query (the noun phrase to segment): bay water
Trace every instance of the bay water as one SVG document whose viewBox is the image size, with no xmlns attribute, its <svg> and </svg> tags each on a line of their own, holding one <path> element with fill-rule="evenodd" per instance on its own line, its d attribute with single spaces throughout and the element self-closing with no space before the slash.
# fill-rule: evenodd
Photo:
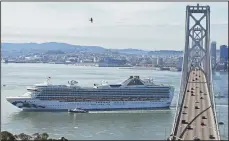
<svg viewBox="0 0 229 141">
<path fill-rule="evenodd" d="M 23 133 L 28 134 L 41 133 L 46 132 L 53 138 L 58 138 L 63 136 L 68 139 L 83 140 L 101 140 L 105 139 L 130 140 L 162 140 L 167 138 L 170 134 L 174 118 L 176 101 L 179 91 L 181 72 L 158 71 L 147 69 L 143 70 L 114 68 L 90 67 L 85 67 L 69 65 L 55 64 L 1 64 L 1 84 L 6 86 L 1 86 L 1 131 L 6 130 L 15 134 Z M 25 112 L 6 101 L 6 96 L 19 96 L 26 92 L 26 87 L 38 83 L 43 83 L 47 77 L 51 77 L 51 84 L 67 84 L 68 81 L 75 80 L 79 82 L 78 85 L 83 86 L 93 86 L 94 83 L 100 83 L 104 80 L 110 83 L 118 83 L 123 81 L 132 75 L 137 75 L 141 78 L 153 77 L 155 84 L 173 85 L 175 88 L 175 92 L 172 104 L 170 110 L 147 110 L 103 112 L 94 112 L 87 114 L 73 114 L 66 112 Z M 228 88 L 228 73 L 221 73 L 217 72 L 213 74 L 215 93 L 219 93 L 225 95 L 225 98 L 216 98 L 218 120 L 224 122 L 224 125 L 219 125 L 221 138 L 228 140 Z"/>
</svg>

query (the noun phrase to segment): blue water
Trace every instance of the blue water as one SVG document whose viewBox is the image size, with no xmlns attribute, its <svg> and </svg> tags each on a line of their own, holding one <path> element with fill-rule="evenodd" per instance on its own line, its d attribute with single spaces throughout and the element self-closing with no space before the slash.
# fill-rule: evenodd
<svg viewBox="0 0 229 141">
<path fill-rule="evenodd" d="M 158 71 L 152 70 L 137 70 L 113 68 L 85 67 L 80 67 L 69 65 L 45 64 L 2 64 L 2 84 L 6 84 L 6 87 L 1 87 L 1 130 L 7 130 L 15 133 L 19 133 L 23 132 L 27 134 L 32 134 L 38 132 L 47 132 L 52 137 L 58 138 L 62 136 L 66 137 L 68 139 L 74 139 L 83 140 L 87 139 L 91 140 L 98 139 L 119 139 L 123 140 L 146 139 L 162 140 L 168 137 L 171 129 L 175 111 L 173 107 L 171 110 L 141 111 L 103 112 L 97 112 L 86 114 L 70 114 L 66 112 L 23 112 L 6 101 L 5 97 L 22 95 L 26 90 L 26 86 L 37 83 L 43 83 L 48 76 L 50 76 L 53 84 L 66 84 L 70 80 L 75 80 L 79 82 L 79 85 L 86 86 L 93 86 L 94 83 L 99 83 L 105 80 L 110 83 L 114 83 L 123 81 L 131 75 L 138 75 L 143 78 L 153 77 L 155 83 L 160 83 L 172 85 L 175 87 L 175 93 L 172 106 L 175 106 L 177 95 L 179 91 L 180 79 L 181 73 L 179 72 Z M 225 125 L 220 126 L 221 138 L 229 140 L 228 139 L 227 131 L 228 132 L 228 98 L 222 98 L 220 99 L 216 99 L 217 108 L 219 120 L 224 122 Z M 215 93 L 223 92 L 225 96 L 228 96 L 227 83 L 228 73 L 217 73 L 213 76 L 215 87 Z"/>
</svg>

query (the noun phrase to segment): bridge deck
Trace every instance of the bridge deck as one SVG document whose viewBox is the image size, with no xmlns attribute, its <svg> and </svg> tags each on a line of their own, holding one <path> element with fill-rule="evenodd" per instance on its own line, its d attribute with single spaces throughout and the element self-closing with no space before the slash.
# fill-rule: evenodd
<svg viewBox="0 0 229 141">
<path fill-rule="evenodd" d="M 219 137 L 217 136 L 216 127 L 214 120 L 214 117 L 210 101 L 210 98 L 207 86 L 205 74 L 201 71 L 196 69 L 197 70 L 193 70 L 190 74 L 184 99 L 184 103 L 182 109 L 182 111 L 180 117 L 179 122 L 177 121 L 178 126 L 176 137 L 180 137 L 183 140 L 192 140 L 196 137 L 200 139 L 201 140 L 211 140 L 210 135 L 213 135 L 214 139 L 213 140 L 219 140 Z M 189 123 L 192 129 L 188 129 L 186 128 Z M 186 120 L 187 123 L 182 123 L 182 120 Z M 207 119 L 203 119 L 203 116 L 207 117 L 205 118 Z M 202 121 L 205 125 L 201 125 Z M 196 105 L 198 108 L 200 109 L 196 109 Z M 193 94 L 192 96 L 192 92 L 193 90 Z M 200 98 L 202 97 L 203 99 Z M 184 107 L 187 106 L 186 108 Z M 182 134 L 183 131 L 183 136 Z"/>
</svg>

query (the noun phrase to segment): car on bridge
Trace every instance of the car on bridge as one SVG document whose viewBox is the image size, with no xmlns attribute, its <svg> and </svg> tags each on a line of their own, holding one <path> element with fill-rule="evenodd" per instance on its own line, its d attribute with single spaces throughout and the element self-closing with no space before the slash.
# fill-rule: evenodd
<svg viewBox="0 0 229 141">
<path fill-rule="evenodd" d="M 212 135 L 209 135 L 210 140 L 211 139 L 215 139 L 216 138 Z"/>
<path fill-rule="evenodd" d="M 201 122 L 201 126 L 204 126 L 205 125 L 203 121 Z"/>
<path fill-rule="evenodd" d="M 187 124 L 189 123 L 185 120 L 182 120 L 181 123 L 183 124 Z"/>
<path fill-rule="evenodd" d="M 208 119 L 204 116 L 202 116 L 202 119 Z"/>
<path fill-rule="evenodd" d="M 195 141 L 200 141 L 200 140 L 196 135 L 194 138 Z"/>
<path fill-rule="evenodd" d="M 189 126 L 188 124 L 187 129 L 191 130 L 192 129 L 193 129 L 190 124 Z"/>
</svg>

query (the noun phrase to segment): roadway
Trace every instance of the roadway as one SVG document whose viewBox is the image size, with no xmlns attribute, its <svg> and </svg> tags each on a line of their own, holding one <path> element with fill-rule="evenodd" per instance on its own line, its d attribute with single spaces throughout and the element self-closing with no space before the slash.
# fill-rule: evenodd
<svg viewBox="0 0 229 141">
<path fill-rule="evenodd" d="M 186 89 L 183 106 L 180 115 L 179 121 L 177 121 L 178 126 L 177 130 L 177 134 L 175 136 L 180 138 L 182 140 L 194 140 L 195 136 L 201 140 L 219 140 L 219 137 L 217 136 L 216 127 L 214 120 L 214 117 L 210 101 L 210 98 L 205 75 L 202 71 L 196 68 L 196 69 L 190 72 Z M 191 129 L 188 129 L 188 128 L 190 124 Z M 210 138 L 211 134 L 214 138 Z M 202 117 L 205 116 L 206 118 Z"/>
</svg>

